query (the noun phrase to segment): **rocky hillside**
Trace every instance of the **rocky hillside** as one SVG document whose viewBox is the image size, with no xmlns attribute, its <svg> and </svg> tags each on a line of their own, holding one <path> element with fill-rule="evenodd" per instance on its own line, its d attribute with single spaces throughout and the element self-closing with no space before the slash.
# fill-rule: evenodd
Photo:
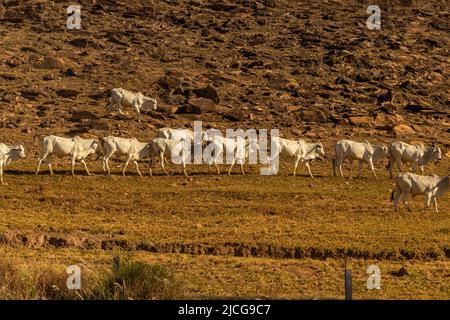
<svg viewBox="0 0 450 320">
<path fill-rule="evenodd" d="M 30 151 L 35 153 L 41 136 L 51 133 L 67 135 L 100 136 L 111 134 L 149 139 L 160 126 L 191 127 L 194 120 L 203 120 L 206 127 L 279 128 L 284 136 L 332 141 L 340 137 L 364 138 L 389 141 L 398 137 L 408 141 L 436 141 L 450 148 L 450 98 L 449 13 L 447 0 L 415 1 L 381 1 L 382 30 L 369 30 L 366 25 L 368 1 L 351 0 L 238 0 L 234 1 L 212 0 L 81 0 L 81 30 L 68 30 L 66 26 L 66 7 L 74 2 L 35 0 L 0 0 L 0 137 L 2 142 L 23 142 Z M 133 111 L 124 116 L 106 113 L 109 90 L 114 87 L 122 87 L 158 98 L 159 110 L 144 115 L 142 123 L 135 121 Z"/>
</svg>

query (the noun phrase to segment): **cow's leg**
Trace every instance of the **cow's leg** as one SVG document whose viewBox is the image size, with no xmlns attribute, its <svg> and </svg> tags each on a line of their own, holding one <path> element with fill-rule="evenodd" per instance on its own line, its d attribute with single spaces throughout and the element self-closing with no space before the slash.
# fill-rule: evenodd
<svg viewBox="0 0 450 320">
<path fill-rule="evenodd" d="M 300 156 L 297 156 L 295 160 L 294 168 L 293 172 L 293 176 L 296 176 L 296 172 L 298 165 L 299 162 L 301 158 Z"/>
<path fill-rule="evenodd" d="M 43 161 L 47 158 L 48 154 L 44 154 L 41 158 L 38 158 L 38 163 L 36 171 L 36 173 L 34 174 L 38 175 L 40 168 L 41 165 Z"/>
<path fill-rule="evenodd" d="M 76 160 L 76 156 L 74 155 L 73 154 L 71 161 L 71 170 L 72 176 L 75 176 L 75 172 L 74 169 Z"/>
<path fill-rule="evenodd" d="M 122 173 L 123 176 L 127 175 L 126 174 L 126 169 L 128 165 L 131 160 L 131 159 L 130 155 L 129 157 L 127 157 Z"/>
<path fill-rule="evenodd" d="M 339 158 L 335 159 L 335 168 L 337 167 L 339 169 L 340 175 L 343 179 L 344 176 L 342 170 L 342 164 L 343 160 L 342 158 Z"/>
<path fill-rule="evenodd" d="M 0 176 L 1 184 L 4 185 L 5 185 L 3 178 L 3 160 L 0 160 Z"/>
<path fill-rule="evenodd" d="M 52 168 L 52 160 L 51 156 L 48 156 L 46 159 L 47 164 L 51 175 L 53 175 L 54 174 Z"/>
<path fill-rule="evenodd" d="M 143 176 L 142 175 L 139 169 L 138 162 L 135 160 L 133 161 L 136 167 L 137 173 L 138 171 L 139 176 Z"/>
<path fill-rule="evenodd" d="M 89 177 L 91 174 L 88 169 L 85 159 L 81 159 L 80 162 L 83 164 L 88 175 Z"/>
<path fill-rule="evenodd" d="M 402 195 L 402 193 L 401 189 L 396 186 L 394 193 L 394 197 L 393 202 L 394 200 L 394 210 L 397 211 L 398 211 L 398 203 Z"/>
<path fill-rule="evenodd" d="M 214 160 L 214 165 L 216 169 L 217 175 L 220 175 L 220 171 L 217 163 L 217 159 Z"/>
<path fill-rule="evenodd" d="M 412 211 L 409 205 L 408 201 L 408 197 L 410 192 L 410 188 L 406 189 L 408 190 L 403 190 L 402 195 L 402 200 L 405 206 L 410 213 Z"/>
<path fill-rule="evenodd" d="M 422 211 L 424 211 L 431 205 L 431 201 L 432 195 L 431 193 L 426 193 L 425 196 L 425 204 L 423 208 L 422 207 Z"/>
<path fill-rule="evenodd" d="M 164 161 L 164 153 L 161 152 L 160 155 L 161 163 L 161 167 L 162 165 L 163 170 L 168 177 L 169 175 L 166 169 L 165 170 Z"/>
<path fill-rule="evenodd" d="M 375 179 L 377 179 L 377 175 L 376 175 L 373 163 L 373 160 L 371 159 L 369 159 L 369 165 L 373 175 Z"/>
<path fill-rule="evenodd" d="M 104 157 L 103 156 L 103 161 L 105 166 L 107 170 L 107 173 L 110 177 L 111 173 L 111 172 L 109 164 L 109 160 L 116 151 L 116 149 L 112 148 L 113 149 L 108 150 Z"/>
<path fill-rule="evenodd" d="M 106 172 L 105 157 L 102 157 L 102 161 L 101 159 L 102 163 L 102 166 L 103 172 Z"/>
<path fill-rule="evenodd" d="M 152 176 L 152 166 L 153 158 L 151 155 L 149 158 L 149 175 Z"/>
<path fill-rule="evenodd" d="M 136 103 L 135 105 L 135 109 L 137 113 L 137 118 L 139 123 L 141 123 L 141 118 L 140 109 L 138 105 Z"/>
<path fill-rule="evenodd" d="M 241 171 L 242 175 L 245 175 L 244 167 L 244 163 L 242 162 L 240 163 Z"/>
<path fill-rule="evenodd" d="M 309 174 L 311 178 L 315 178 L 314 177 L 312 174 L 310 166 L 309 161 L 305 161 L 305 166 L 307 167 L 308 171 Z"/>
<path fill-rule="evenodd" d="M 435 196 L 434 195 L 433 200 L 435 208 L 435 212 L 438 213 L 439 212 L 437 202 L 437 197 Z"/>
<path fill-rule="evenodd" d="M 185 176 L 189 176 L 188 175 L 186 171 L 186 165 L 184 157 L 182 163 L 183 172 Z"/>
<path fill-rule="evenodd" d="M 109 157 L 105 159 L 105 163 L 107 171 L 107 173 L 110 177 L 111 173 L 111 172 L 109 164 Z"/>
<path fill-rule="evenodd" d="M 400 174 L 402 171 L 402 163 L 400 159 L 397 159 L 396 162 L 397 168 Z"/>
<path fill-rule="evenodd" d="M 231 171 L 237 159 L 237 158 L 236 154 L 233 158 L 232 162 L 228 171 L 228 175 L 231 175 Z"/>
</svg>

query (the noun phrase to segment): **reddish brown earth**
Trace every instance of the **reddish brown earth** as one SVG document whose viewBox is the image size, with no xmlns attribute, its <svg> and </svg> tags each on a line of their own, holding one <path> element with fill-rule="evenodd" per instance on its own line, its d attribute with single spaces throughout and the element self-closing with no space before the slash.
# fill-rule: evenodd
<svg viewBox="0 0 450 320">
<path fill-rule="evenodd" d="M 341 137 L 389 141 L 399 138 L 408 141 L 437 141 L 446 148 L 450 147 L 449 51 L 449 14 L 447 1 L 385 1 L 380 4 L 382 15 L 382 30 L 367 29 L 367 4 L 362 1 L 235 1 L 177 0 L 157 1 L 81 0 L 82 30 L 67 30 L 66 1 L 30 1 L 4 0 L 0 3 L 0 137 L 3 142 L 22 142 L 30 153 L 35 153 L 41 137 L 48 134 L 99 136 L 110 134 L 147 139 L 155 134 L 155 129 L 163 126 L 191 127 L 194 120 L 203 120 L 206 127 L 279 128 L 284 136 L 333 141 Z M 108 115 L 105 108 L 108 102 L 109 89 L 121 87 L 157 98 L 160 108 L 147 114 L 140 125 L 131 111 L 127 116 Z"/>
</svg>

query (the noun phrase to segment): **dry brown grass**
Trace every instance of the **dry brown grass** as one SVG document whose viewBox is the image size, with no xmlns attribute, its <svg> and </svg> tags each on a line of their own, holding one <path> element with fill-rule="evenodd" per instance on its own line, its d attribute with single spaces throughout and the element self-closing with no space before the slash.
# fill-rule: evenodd
<svg viewBox="0 0 450 320">
<path fill-rule="evenodd" d="M 341 258 L 348 254 L 360 259 L 356 280 L 361 286 L 369 260 L 380 264 L 382 269 L 393 270 L 406 263 L 412 272 L 404 278 L 388 277 L 382 290 L 376 294 L 360 288 L 357 294 L 362 298 L 448 298 L 448 269 L 450 223 L 448 194 L 439 200 L 441 213 L 416 211 L 423 205 L 422 199 L 413 199 L 413 212 L 393 212 L 389 197 L 393 185 L 384 170 L 379 172 L 381 178 L 375 182 L 365 171 L 365 179 L 341 179 L 330 177 L 329 162 L 312 165 L 317 178 L 287 176 L 291 168 L 283 163 L 281 176 L 258 176 L 257 168 L 252 168 L 247 176 L 212 176 L 205 174 L 206 167 L 193 168 L 191 177 L 157 175 L 153 177 L 121 176 L 105 177 L 101 175 L 72 177 L 65 172 L 52 177 L 45 174 L 37 177 L 31 174 L 33 167 L 17 164 L 13 169 L 25 174 L 5 173 L 9 185 L 2 187 L 1 199 L 3 204 L 0 214 L 0 242 L 9 255 L 19 257 L 22 265 L 31 269 L 33 258 L 46 263 L 54 253 L 58 262 L 89 256 L 88 268 L 95 269 L 104 264 L 111 249 L 118 248 L 134 251 L 144 260 L 157 261 L 174 268 L 186 288 L 183 296 L 196 298 L 242 296 L 247 297 L 258 296 L 292 298 L 340 298 L 342 294 Z M 445 174 L 448 164 L 446 160 L 429 171 Z M 309 268 L 322 270 L 319 275 L 309 272 Z"/>
</svg>

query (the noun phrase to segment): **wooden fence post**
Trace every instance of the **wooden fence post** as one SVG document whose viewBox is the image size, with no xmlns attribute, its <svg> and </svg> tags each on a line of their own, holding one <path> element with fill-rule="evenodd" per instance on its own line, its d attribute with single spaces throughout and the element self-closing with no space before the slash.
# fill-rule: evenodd
<svg viewBox="0 0 450 320">
<path fill-rule="evenodd" d="M 351 257 L 346 257 L 345 260 L 345 300 L 352 300 L 352 261 Z"/>
</svg>

